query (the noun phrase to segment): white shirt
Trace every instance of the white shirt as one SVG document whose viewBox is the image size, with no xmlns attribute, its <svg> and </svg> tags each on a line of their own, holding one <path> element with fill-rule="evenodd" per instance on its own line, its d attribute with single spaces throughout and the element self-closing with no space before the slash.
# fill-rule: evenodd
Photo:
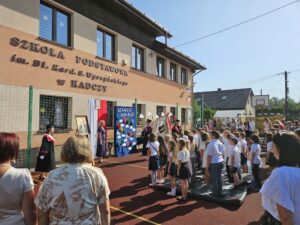
<svg viewBox="0 0 300 225">
<path fill-rule="evenodd" d="M 180 150 L 177 155 L 177 160 L 183 162 L 181 163 L 185 163 L 189 161 L 190 159 L 190 152 L 187 150 Z"/>
<path fill-rule="evenodd" d="M 271 141 L 267 143 L 267 152 L 272 152 L 272 148 L 273 142 Z"/>
<path fill-rule="evenodd" d="M 253 132 L 254 132 L 255 128 L 255 122 L 253 121 L 249 121 L 249 130 Z"/>
<path fill-rule="evenodd" d="M 228 140 L 226 139 L 228 138 L 224 139 L 224 160 L 226 161 L 230 154 L 230 146 Z"/>
<path fill-rule="evenodd" d="M 0 225 L 10 224 L 21 225 L 25 225 L 24 216 L 22 212 L 21 203 L 23 197 L 23 193 L 27 192 L 32 190 L 34 186 L 30 173 L 27 169 L 18 169 L 11 167 L 0 177 Z"/>
<path fill-rule="evenodd" d="M 293 213 L 293 224 L 298 225 L 300 224 L 300 192 L 299 194 L 300 186 L 300 168 L 288 167 L 283 166 L 273 170 L 270 177 L 264 183 L 260 192 L 262 195 L 262 206 L 276 219 L 280 220 L 277 208 L 277 204 L 285 208 Z"/>
<path fill-rule="evenodd" d="M 245 139 L 241 139 L 239 142 L 239 145 L 238 145 L 240 153 L 247 153 L 247 149 L 248 145 L 246 140 Z"/>
<path fill-rule="evenodd" d="M 254 154 L 253 164 L 257 164 L 260 165 L 261 163 L 261 156 L 260 158 L 261 148 L 259 144 L 257 144 L 253 143 L 251 147 L 251 154 Z"/>
<path fill-rule="evenodd" d="M 228 163 L 227 165 L 231 166 L 232 162 L 232 157 L 233 155 L 234 159 L 233 167 L 238 168 L 240 168 L 240 161 L 241 161 L 240 157 L 240 153 L 238 149 L 238 147 L 233 145 L 234 146 L 231 146 L 230 150 L 230 154 L 229 158 Z"/>
<path fill-rule="evenodd" d="M 224 151 L 224 147 L 223 143 L 216 139 L 214 139 L 208 144 L 207 149 L 207 155 L 212 157 L 211 162 L 212 164 L 222 162 L 224 161 L 223 157 Z"/>
<path fill-rule="evenodd" d="M 264 132 L 267 133 L 269 132 L 270 128 L 270 124 L 266 122 L 264 122 Z"/>
<path fill-rule="evenodd" d="M 202 162 L 202 168 L 206 168 L 207 164 L 207 148 L 206 143 L 202 142 L 200 147 L 200 151 L 202 148 L 204 151 Z"/>
<path fill-rule="evenodd" d="M 146 147 L 146 148 L 150 148 L 151 152 L 151 156 L 156 156 L 158 154 L 159 148 L 159 142 L 157 141 L 153 142 L 148 142 L 147 146 Z"/>
<path fill-rule="evenodd" d="M 191 158 L 195 158 L 196 156 L 195 148 L 196 148 L 195 144 L 193 143 L 191 144 L 190 145 L 190 156 Z"/>
<path fill-rule="evenodd" d="M 168 155 L 168 162 L 171 163 L 175 162 L 174 158 L 174 154 L 173 151 L 170 151 Z"/>
</svg>

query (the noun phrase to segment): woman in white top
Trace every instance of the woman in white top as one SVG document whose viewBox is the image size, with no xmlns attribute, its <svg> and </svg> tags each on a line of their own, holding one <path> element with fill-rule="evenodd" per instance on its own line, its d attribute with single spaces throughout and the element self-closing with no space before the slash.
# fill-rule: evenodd
<svg viewBox="0 0 300 225">
<path fill-rule="evenodd" d="M 160 167 L 159 158 L 159 143 L 160 142 L 156 141 L 156 135 L 152 133 L 150 133 L 149 137 L 149 141 L 146 146 L 147 150 L 148 148 L 149 163 L 148 168 L 151 172 L 151 184 L 149 184 L 150 187 L 154 187 L 156 186 L 157 176 L 157 172 Z"/>
<path fill-rule="evenodd" d="M 187 199 L 188 183 L 188 179 L 189 179 L 191 174 L 190 173 L 188 164 L 190 159 L 190 153 L 188 149 L 186 147 L 186 141 L 183 139 L 179 139 L 179 151 L 177 155 L 178 164 L 177 175 L 180 179 L 181 185 L 181 190 L 182 194 L 181 196 L 177 198 L 177 200 L 182 201 L 188 200 Z"/>
<path fill-rule="evenodd" d="M 269 222 L 268 224 L 277 224 L 273 221 L 279 220 L 282 225 L 300 225 L 300 138 L 292 132 L 288 132 L 290 133 L 276 134 L 273 139 L 273 151 L 275 156 L 279 162 L 279 167 L 273 170 L 270 177 L 266 181 L 261 189 L 262 199 L 262 206 L 266 209 L 266 213 L 264 219 Z"/>
<path fill-rule="evenodd" d="M 36 213 L 34 203 L 34 193 L 33 189 L 34 187 L 32 179 L 30 174 L 27 169 L 17 169 L 12 167 L 11 163 L 16 157 L 18 153 L 19 149 L 19 139 L 17 135 L 12 133 L 0 133 L 0 225 L 36 225 Z"/>
<path fill-rule="evenodd" d="M 273 146 L 273 134 L 271 133 L 267 133 L 266 137 L 267 147 L 267 151 L 266 164 L 269 165 L 270 168 L 273 169 L 276 167 L 278 162 L 274 155 L 273 150 L 272 152 Z"/>
</svg>

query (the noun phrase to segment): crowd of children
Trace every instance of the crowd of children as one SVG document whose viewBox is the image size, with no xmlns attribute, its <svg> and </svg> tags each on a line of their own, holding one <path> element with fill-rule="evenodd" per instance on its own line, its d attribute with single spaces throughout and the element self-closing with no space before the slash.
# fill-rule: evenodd
<svg viewBox="0 0 300 225">
<path fill-rule="evenodd" d="M 173 133 L 172 136 L 168 135 L 160 135 L 157 137 L 151 132 L 147 146 L 149 159 L 149 169 L 151 172 L 151 183 L 149 186 L 153 187 L 163 184 L 165 175 L 169 177 L 171 186 L 167 195 L 172 196 L 176 196 L 176 179 L 180 179 L 181 195 L 176 199 L 183 201 L 187 199 L 187 191 L 190 185 L 196 182 L 204 182 L 210 185 L 213 197 L 222 197 L 222 170 L 225 165 L 228 183 L 232 183 L 234 188 L 238 187 L 242 183 L 242 173 L 248 173 L 250 164 L 253 181 L 249 187 L 254 190 L 259 190 L 262 186 L 259 174 L 259 169 L 262 163 L 261 154 L 262 150 L 260 137 L 254 129 L 253 120 L 249 120 L 251 127 L 251 132 L 245 130 L 246 126 L 238 127 L 238 122 L 233 129 L 233 122 L 221 132 L 214 130 L 212 131 L 205 125 L 201 128 L 191 131 L 193 132 L 185 131 L 182 133 Z M 272 153 L 272 143 L 273 133 L 267 133 L 266 138 L 262 141 L 266 141 L 267 153 L 266 163 L 275 168 L 277 162 Z M 199 169 L 201 176 L 195 179 Z M 272 128 L 270 124 L 268 131 Z"/>
</svg>

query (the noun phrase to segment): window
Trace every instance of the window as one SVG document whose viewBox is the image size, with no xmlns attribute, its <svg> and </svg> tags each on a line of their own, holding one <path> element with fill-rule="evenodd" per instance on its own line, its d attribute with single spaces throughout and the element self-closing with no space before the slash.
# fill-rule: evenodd
<svg viewBox="0 0 300 225">
<path fill-rule="evenodd" d="M 144 50 L 136 46 L 132 46 L 132 68 L 143 71 L 144 69 Z"/>
<path fill-rule="evenodd" d="M 161 115 L 164 111 L 164 107 L 162 106 L 157 106 L 156 109 L 156 113 L 160 118 L 161 116 Z"/>
<path fill-rule="evenodd" d="M 55 128 L 56 131 L 67 131 L 69 127 L 68 125 L 71 124 L 71 98 L 65 97 L 52 96 L 44 95 L 40 95 L 40 99 L 39 126 L 39 130 L 41 131 L 45 131 L 48 124 L 53 124 Z"/>
<path fill-rule="evenodd" d="M 114 125 L 114 102 L 110 101 L 107 101 L 107 122 L 106 120 L 107 124 L 107 127 L 113 127 Z"/>
<path fill-rule="evenodd" d="M 170 107 L 170 113 L 172 114 L 171 119 L 172 117 L 171 122 L 174 123 L 176 115 L 176 107 Z"/>
<path fill-rule="evenodd" d="M 188 84 L 187 71 L 185 68 L 181 68 L 181 83 L 187 85 Z"/>
<path fill-rule="evenodd" d="M 69 46 L 71 45 L 70 36 L 70 15 L 45 3 L 40 3 L 40 29 L 39 33 L 40 37 L 48 40 L 64 45 Z"/>
<path fill-rule="evenodd" d="M 164 59 L 160 57 L 157 57 L 157 75 L 160 77 L 164 77 L 164 72 L 165 74 L 164 67 Z"/>
<path fill-rule="evenodd" d="M 181 123 L 186 123 L 186 110 L 188 109 L 182 108 L 181 109 Z"/>
<path fill-rule="evenodd" d="M 178 81 L 177 80 L 176 65 L 172 63 L 170 65 L 170 80 L 174 81 Z"/>
<path fill-rule="evenodd" d="M 97 56 L 111 61 L 115 61 L 115 37 L 112 35 L 102 30 L 97 30 Z"/>
</svg>

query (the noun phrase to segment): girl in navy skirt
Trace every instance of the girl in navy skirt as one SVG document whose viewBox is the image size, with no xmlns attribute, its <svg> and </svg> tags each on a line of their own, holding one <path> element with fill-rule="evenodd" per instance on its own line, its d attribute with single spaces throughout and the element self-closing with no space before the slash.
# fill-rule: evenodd
<svg viewBox="0 0 300 225">
<path fill-rule="evenodd" d="M 157 170 L 160 168 L 159 161 L 159 144 L 156 140 L 156 138 L 155 134 L 151 133 L 150 133 L 149 137 L 149 141 L 147 145 L 146 146 L 148 150 L 149 161 L 149 165 L 148 168 L 151 172 L 151 184 L 148 185 L 151 187 L 155 187 L 156 185 L 157 174 Z"/>
<path fill-rule="evenodd" d="M 177 157 L 176 159 L 177 153 L 177 146 L 175 141 L 171 140 L 169 143 L 170 149 L 168 156 L 168 173 L 170 177 L 171 189 L 171 191 L 167 193 L 167 195 L 172 196 L 176 196 L 176 181 L 177 163 Z"/>
<path fill-rule="evenodd" d="M 189 165 L 188 165 L 190 158 L 190 153 L 187 149 L 186 147 L 186 143 L 184 139 L 179 139 L 178 144 L 179 142 L 179 151 L 177 155 L 178 164 L 177 175 L 180 179 L 181 185 L 181 191 L 182 195 L 181 196 L 177 198 L 177 200 L 182 201 L 183 201 L 187 200 L 188 182 L 189 179 L 191 175 L 189 169 Z"/>
<path fill-rule="evenodd" d="M 167 150 L 165 145 L 163 136 L 159 135 L 157 139 L 159 143 L 159 157 L 160 167 L 158 171 L 158 175 L 157 184 L 161 184 L 164 183 L 164 169 L 167 163 L 168 157 L 168 155 Z"/>
</svg>

